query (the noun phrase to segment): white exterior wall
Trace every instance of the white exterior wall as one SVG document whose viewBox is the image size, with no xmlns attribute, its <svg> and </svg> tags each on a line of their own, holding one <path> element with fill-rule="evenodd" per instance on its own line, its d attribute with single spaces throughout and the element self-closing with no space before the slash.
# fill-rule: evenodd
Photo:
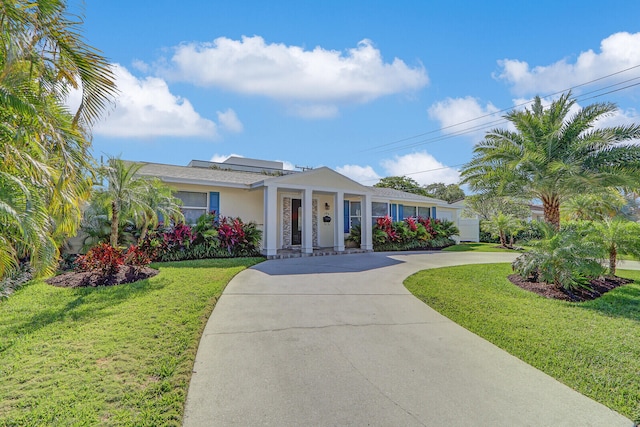
<svg viewBox="0 0 640 427">
<path fill-rule="evenodd" d="M 460 219 L 459 222 L 458 227 L 460 231 L 460 235 L 459 237 L 460 241 L 475 242 L 479 242 L 479 219 Z"/>
</svg>

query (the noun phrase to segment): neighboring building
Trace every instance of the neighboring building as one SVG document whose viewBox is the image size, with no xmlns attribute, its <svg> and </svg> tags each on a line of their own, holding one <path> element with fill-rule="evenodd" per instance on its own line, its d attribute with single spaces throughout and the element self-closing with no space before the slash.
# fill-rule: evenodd
<svg viewBox="0 0 640 427">
<path fill-rule="evenodd" d="M 268 257 L 273 256 L 281 249 L 299 248 L 303 254 L 312 253 L 314 248 L 332 248 L 336 251 L 344 251 L 344 239 L 351 227 L 357 224 L 362 224 L 362 250 L 373 250 L 372 239 L 373 221 L 388 214 L 395 220 L 419 216 L 446 219 L 458 224 L 463 204 L 449 204 L 445 201 L 392 189 L 364 186 L 326 167 L 297 172 L 283 169 L 283 163 L 245 158 L 231 157 L 224 162 L 191 161 L 188 166 L 180 166 L 141 162 L 143 166 L 138 173 L 142 175 L 156 177 L 175 188 L 177 197 L 183 201 L 183 211 L 187 222 L 194 223 L 199 216 L 209 211 L 215 211 L 223 216 L 239 217 L 244 221 L 254 221 L 262 231 L 262 253 Z M 468 240 L 463 235 L 459 240 Z"/>
<path fill-rule="evenodd" d="M 540 221 L 544 221 L 544 210 L 543 206 L 530 204 L 529 206 L 530 210 L 530 214 L 529 221 L 540 220 Z"/>
</svg>

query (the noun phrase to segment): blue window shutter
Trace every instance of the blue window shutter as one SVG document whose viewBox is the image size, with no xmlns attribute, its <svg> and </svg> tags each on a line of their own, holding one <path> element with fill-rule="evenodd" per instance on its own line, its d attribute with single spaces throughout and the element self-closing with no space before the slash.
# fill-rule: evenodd
<svg viewBox="0 0 640 427">
<path fill-rule="evenodd" d="M 404 218 L 403 206 L 404 205 L 400 204 L 398 206 L 398 221 L 402 221 Z"/>
<path fill-rule="evenodd" d="M 435 219 L 437 218 L 436 213 L 436 208 L 435 206 L 431 208 L 431 217 Z"/>
<path fill-rule="evenodd" d="M 392 221 L 397 221 L 397 204 L 391 204 L 391 217 Z"/>
<path fill-rule="evenodd" d="M 349 206 L 349 202 L 348 200 L 344 200 L 344 233 L 349 233 L 350 231 L 350 223 Z"/>
<path fill-rule="evenodd" d="M 215 211 L 216 215 L 220 215 L 220 193 L 218 192 L 210 192 L 209 195 L 209 212 Z"/>
</svg>

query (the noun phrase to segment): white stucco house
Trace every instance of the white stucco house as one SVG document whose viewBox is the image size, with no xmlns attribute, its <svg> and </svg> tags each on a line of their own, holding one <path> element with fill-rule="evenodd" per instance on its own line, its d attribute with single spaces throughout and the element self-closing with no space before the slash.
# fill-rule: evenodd
<svg viewBox="0 0 640 427">
<path fill-rule="evenodd" d="M 239 217 L 244 221 L 254 221 L 263 232 L 261 251 L 266 257 L 274 257 L 281 249 L 299 249 L 302 254 L 311 254 L 315 248 L 330 248 L 341 253 L 345 249 L 345 237 L 353 225 L 362 224 L 362 238 L 361 249 L 372 251 L 372 226 L 376 218 L 389 215 L 395 220 L 420 216 L 451 220 L 458 225 L 462 208 L 461 204 L 450 205 L 445 201 L 387 188 L 365 186 L 327 167 L 321 167 L 300 172 L 285 170 L 282 162 L 277 162 L 235 157 L 231 157 L 224 162 L 192 161 L 186 166 L 139 162 L 143 164 L 138 174 L 156 177 L 168 184 L 176 191 L 175 195 L 183 201 L 183 210 L 187 222 L 194 223 L 199 216 L 209 211 L 215 211 L 224 216 Z"/>
</svg>

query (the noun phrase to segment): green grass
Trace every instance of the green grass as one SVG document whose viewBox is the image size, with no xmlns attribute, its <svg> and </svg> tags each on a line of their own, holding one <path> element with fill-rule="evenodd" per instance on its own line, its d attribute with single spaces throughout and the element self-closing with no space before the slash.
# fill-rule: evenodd
<svg viewBox="0 0 640 427">
<path fill-rule="evenodd" d="M 497 247 L 500 245 L 496 243 L 484 243 L 462 243 L 455 245 L 442 249 L 443 251 L 462 252 L 470 251 L 485 252 L 517 252 L 519 251 Z"/>
<path fill-rule="evenodd" d="M 200 336 L 217 299 L 233 276 L 245 268 L 259 262 L 260 258 L 192 261 L 157 264 L 161 272 L 151 279 L 120 286 L 76 289 L 56 288 L 39 281 L 31 283 L 0 304 L 0 425 L 54 425 L 61 426 L 108 425 L 153 426 L 180 425 L 188 386 Z"/>
<path fill-rule="evenodd" d="M 619 275 L 634 279 L 635 283 L 613 290 L 596 300 L 582 303 L 572 303 L 547 299 L 521 289 L 510 283 L 506 277 L 512 272 L 509 264 L 489 264 L 425 270 L 410 277 L 404 282 L 407 289 L 430 306 L 455 322 L 587 396 L 636 421 L 640 421 L 640 271 L 618 271 Z"/>
</svg>

